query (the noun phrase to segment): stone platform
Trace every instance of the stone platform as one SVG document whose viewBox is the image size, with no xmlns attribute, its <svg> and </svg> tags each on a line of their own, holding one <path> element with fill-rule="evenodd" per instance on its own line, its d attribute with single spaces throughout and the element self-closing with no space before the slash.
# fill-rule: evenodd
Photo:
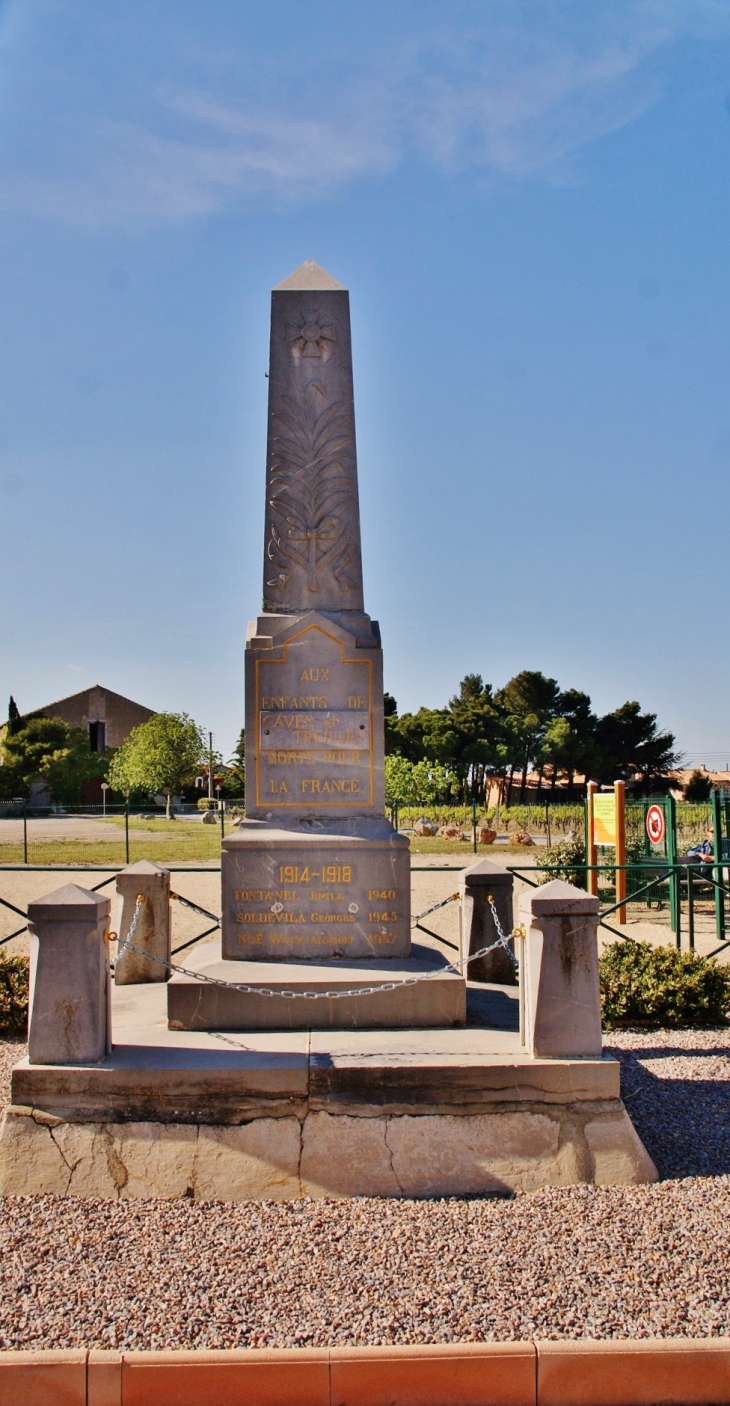
<svg viewBox="0 0 730 1406">
<path fill-rule="evenodd" d="M 220 940 L 200 945 L 184 964 L 188 969 L 200 973 L 200 979 L 174 974 L 167 986 L 167 1010 L 170 1029 L 208 1031 L 299 1030 L 435 1028 L 465 1025 L 466 1021 L 466 986 L 463 977 L 447 969 L 447 960 L 431 946 L 413 944 L 410 957 L 357 960 L 251 962 L 222 959 Z M 207 984 L 205 977 L 232 983 L 262 986 L 279 993 L 305 991 L 338 991 L 337 997 L 312 999 L 281 994 L 270 996 Z M 429 977 L 415 984 L 388 989 L 392 983 L 419 976 Z M 372 995 L 347 995 L 347 991 L 373 987 Z"/>
<path fill-rule="evenodd" d="M 163 986 L 118 987 L 114 993 L 114 1049 L 100 1063 L 71 1066 L 18 1065 L 13 1073 L 12 1100 L 0 1137 L 0 1194 L 70 1194 L 119 1197 L 184 1196 L 227 1200 L 366 1195 L 415 1197 L 516 1192 L 556 1184 L 623 1184 L 654 1180 L 657 1175 L 620 1101 L 619 1067 L 615 1059 L 530 1059 L 519 1045 L 514 987 L 473 989 L 475 1020 L 496 1013 L 504 1029 L 489 1029 L 477 1023 L 460 1029 L 383 1031 L 212 1033 L 169 1030 Z"/>
</svg>

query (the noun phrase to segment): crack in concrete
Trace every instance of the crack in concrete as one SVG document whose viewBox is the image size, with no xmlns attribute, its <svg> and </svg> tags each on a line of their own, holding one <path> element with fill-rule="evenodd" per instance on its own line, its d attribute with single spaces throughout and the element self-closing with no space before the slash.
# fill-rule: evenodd
<svg viewBox="0 0 730 1406">
<path fill-rule="evenodd" d="M 114 1184 L 118 1200 L 122 1190 L 127 1184 L 129 1180 L 129 1173 L 114 1145 L 113 1139 L 109 1125 L 102 1127 L 102 1135 L 108 1172 Z M 93 1155 L 93 1142 L 92 1144 L 92 1157 Z"/>
<path fill-rule="evenodd" d="M 401 1195 L 405 1194 L 404 1189 L 400 1182 L 396 1171 L 394 1157 L 394 1151 L 391 1147 L 388 1141 L 388 1133 L 392 1119 L 386 1119 L 384 1120 L 384 1144 L 389 1156 L 391 1171 L 395 1182 Z"/>
<path fill-rule="evenodd" d="M 304 1125 L 309 1115 L 307 1113 L 304 1119 L 300 1120 L 299 1125 L 299 1148 L 297 1166 L 297 1182 L 299 1197 L 303 1196 L 301 1173 L 303 1154 L 304 1132 Z"/>
<path fill-rule="evenodd" d="M 71 1167 L 61 1147 L 53 1135 L 53 1129 L 48 1128 L 49 1135 L 53 1144 L 57 1149 L 64 1163 L 68 1170 L 68 1178 L 64 1190 L 62 1194 L 68 1194 L 68 1192 L 75 1167 L 78 1163 Z"/>
<path fill-rule="evenodd" d="M 198 1164 L 200 1149 L 200 1143 L 201 1125 L 196 1125 L 196 1130 L 195 1149 L 192 1160 L 190 1176 L 190 1185 L 187 1191 L 192 1199 L 196 1199 Z M 233 1126 L 243 1126 L 239 1124 Z"/>
</svg>

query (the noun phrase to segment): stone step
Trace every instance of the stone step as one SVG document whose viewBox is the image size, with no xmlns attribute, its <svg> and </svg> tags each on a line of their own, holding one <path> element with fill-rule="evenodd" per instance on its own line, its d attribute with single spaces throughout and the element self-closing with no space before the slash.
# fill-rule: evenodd
<svg viewBox="0 0 730 1406">
<path fill-rule="evenodd" d="M 173 975 L 166 988 L 169 1029 L 230 1031 L 440 1028 L 466 1025 L 466 983 L 461 976 L 447 969 L 447 959 L 431 948 L 414 943 L 410 957 L 385 960 L 348 960 L 316 962 L 247 962 L 222 959 L 220 941 L 199 946 L 185 964 L 193 975 Z M 268 988 L 274 995 L 243 991 L 210 984 L 202 978 Z M 313 999 L 297 994 L 307 991 L 337 991 L 336 996 Z M 389 989 L 391 983 L 426 974 L 429 979 Z M 374 988 L 369 995 L 354 994 L 364 987 Z"/>
</svg>

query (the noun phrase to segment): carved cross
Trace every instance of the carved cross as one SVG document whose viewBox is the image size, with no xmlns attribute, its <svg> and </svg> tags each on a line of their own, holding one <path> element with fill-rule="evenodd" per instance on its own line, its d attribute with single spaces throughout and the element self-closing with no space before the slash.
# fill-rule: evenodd
<svg viewBox="0 0 730 1406">
<path fill-rule="evenodd" d="M 330 543 L 336 538 L 340 529 L 340 524 L 334 524 L 330 522 L 329 526 L 325 523 L 297 531 L 290 529 L 286 534 L 287 540 L 293 543 L 300 543 L 307 546 L 307 585 L 309 590 L 316 591 L 318 586 L 317 575 L 318 568 L 317 555 L 317 548 L 320 543 Z"/>
</svg>

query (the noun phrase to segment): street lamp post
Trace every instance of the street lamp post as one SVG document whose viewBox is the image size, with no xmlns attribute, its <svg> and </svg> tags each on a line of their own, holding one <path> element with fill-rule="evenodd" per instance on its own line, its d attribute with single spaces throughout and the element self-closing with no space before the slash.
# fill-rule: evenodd
<svg viewBox="0 0 730 1406">
<path fill-rule="evenodd" d="M 110 788 L 108 783 L 102 781 L 101 786 L 103 797 L 103 818 L 106 814 L 106 793 Z"/>
</svg>

